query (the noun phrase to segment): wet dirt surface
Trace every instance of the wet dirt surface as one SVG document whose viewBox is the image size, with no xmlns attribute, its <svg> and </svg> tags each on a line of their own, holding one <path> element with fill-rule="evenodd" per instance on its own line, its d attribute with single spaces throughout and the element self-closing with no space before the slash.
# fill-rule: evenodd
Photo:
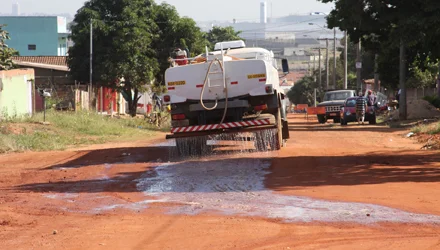
<svg viewBox="0 0 440 250">
<path fill-rule="evenodd" d="M 228 144 L 210 142 L 215 149 L 213 155 L 183 159 L 177 156 L 172 143 L 155 138 L 148 141 L 93 146 L 77 151 L 13 154 L 0 156 L 0 249 L 207 249 L 425 249 L 440 249 L 440 151 L 420 151 L 420 145 L 414 140 L 404 138 L 405 131 L 376 126 L 364 126 L 350 125 L 343 128 L 333 124 L 318 125 L 315 120 L 307 121 L 300 115 L 290 115 L 291 138 L 286 147 L 277 152 L 254 152 L 251 144 L 242 141 Z"/>
</svg>

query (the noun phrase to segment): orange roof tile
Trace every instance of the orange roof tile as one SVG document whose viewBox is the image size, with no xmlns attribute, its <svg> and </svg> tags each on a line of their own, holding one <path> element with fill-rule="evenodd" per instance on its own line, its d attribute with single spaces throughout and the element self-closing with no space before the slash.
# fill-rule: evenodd
<svg viewBox="0 0 440 250">
<path fill-rule="evenodd" d="M 67 66 L 67 62 L 66 61 L 67 57 L 65 56 L 16 56 L 12 58 L 12 60 L 22 62 L 36 63 L 41 64 L 54 65 L 63 66 Z"/>
</svg>

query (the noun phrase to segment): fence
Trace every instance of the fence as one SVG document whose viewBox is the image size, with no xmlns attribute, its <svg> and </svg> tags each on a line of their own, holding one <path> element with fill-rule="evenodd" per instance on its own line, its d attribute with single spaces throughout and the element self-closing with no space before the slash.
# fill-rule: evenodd
<svg viewBox="0 0 440 250">
<path fill-rule="evenodd" d="M 425 88 L 421 89 L 407 89 L 407 100 L 409 101 L 414 100 L 418 100 L 422 99 L 426 96 L 430 96 L 437 95 L 437 89 L 435 88 Z"/>
<path fill-rule="evenodd" d="M 46 77 L 35 77 L 35 87 L 37 91 L 43 89 L 50 90 L 51 94 L 50 98 L 46 99 L 46 107 L 61 110 L 87 110 L 89 106 L 89 99 L 86 85 L 74 84 L 70 84 L 67 77 L 63 76 L 54 76 Z M 42 97 L 38 93 L 36 90 L 35 98 L 36 111 L 40 113 L 44 109 Z"/>
<path fill-rule="evenodd" d="M 89 110 L 89 95 L 88 91 L 80 90 L 81 89 L 76 89 L 75 92 L 75 109 L 76 111 L 85 110 Z"/>
</svg>

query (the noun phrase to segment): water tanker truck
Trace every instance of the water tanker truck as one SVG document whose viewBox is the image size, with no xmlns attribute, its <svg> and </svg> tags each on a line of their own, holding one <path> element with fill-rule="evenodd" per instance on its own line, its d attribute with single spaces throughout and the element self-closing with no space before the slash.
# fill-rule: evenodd
<svg viewBox="0 0 440 250">
<path fill-rule="evenodd" d="M 188 59 L 185 51 L 178 51 L 175 58 L 170 59 L 171 65 L 165 72 L 165 80 L 168 91 L 163 97 L 164 105 L 171 105 L 171 134 L 166 135 L 166 139 L 176 139 L 177 150 L 193 153 L 202 152 L 207 146 L 207 141 L 211 136 L 226 134 L 249 134 L 249 141 L 253 140 L 257 150 L 279 150 L 289 137 L 288 123 L 286 117 L 286 109 L 284 105 L 285 92 L 280 88 L 280 74 L 285 74 L 289 72 L 287 60 L 282 58 L 282 73 L 279 72 L 278 62 L 272 51 L 256 47 L 247 48 L 244 42 L 240 40 L 217 43 L 214 50 L 210 52 L 206 47 L 206 53 Z M 272 136 L 264 136 L 265 131 L 272 131 Z"/>
</svg>

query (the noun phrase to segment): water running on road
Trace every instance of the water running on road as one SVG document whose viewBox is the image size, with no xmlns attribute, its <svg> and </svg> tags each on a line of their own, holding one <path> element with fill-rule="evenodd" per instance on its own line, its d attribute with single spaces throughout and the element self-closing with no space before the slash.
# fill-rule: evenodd
<svg viewBox="0 0 440 250">
<path fill-rule="evenodd" d="M 262 159 L 232 159 L 228 160 L 187 162 L 172 164 L 161 164 L 154 170 L 155 174 L 149 173 L 138 180 L 137 188 L 146 195 L 158 198 L 162 201 L 172 202 L 182 205 L 177 207 L 172 205 L 167 211 L 172 214 L 198 214 L 206 212 L 212 212 L 281 219 L 287 222 L 308 222 L 312 221 L 335 222 L 351 222 L 362 223 L 383 222 L 440 223 L 440 216 L 414 214 L 386 207 L 361 203 L 333 202 L 307 198 L 281 195 L 265 188 L 264 183 L 265 177 L 269 172 L 270 161 Z"/>
<path fill-rule="evenodd" d="M 308 222 L 312 221 L 333 222 L 352 222 L 361 223 L 388 222 L 429 223 L 440 223 L 440 216 L 416 214 L 386 207 L 368 204 L 343 202 L 334 202 L 315 199 L 278 194 L 266 188 L 264 184 L 265 176 L 269 174 L 270 158 L 276 157 L 277 152 L 264 152 L 250 153 L 249 148 L 250 143 L 244 140 L 239 143 L 233 142 L 238 153 L 232 153 L 224 152 L 213 156 L 201 158 L 191 158 L 181 162 L 165 163 L 158 162 L 155 168 L 143 174 L 141 178 L 134 180 L 137 190 L 145 194 L 145 199 L 137 202 L 124 201 L 112 196 L 101 196 L 94 194 L 82 194 L 78 197 L 70 195 L 56 194 L 47 195 L 46 198 L 51 199 L 63 200 L 72 205 L 66 205 L 65 210 L 74 212 L 97 213 L 119 209 L 129 209 L 135 211 L 146 209 L 153 203 L 174 203 L 165 212 L 173 214 L 189 214 L 193 215 L 210 212 L 217 213 L 280 219 L 287 222 Z M 95 178 L 100 183 L 113 180 L 108 178 L 108 172 L 113 165 L 105 164 L 103 173 Z M 221 150 L 223 142 L 212 140 L 207 143 L 214 146 Z M 166 147 L 175 146 L 172 140 L 154 147 Z M 128 185 L 122 180 L 121 184 L 114 181 L 114 185 Z"/>
</svg>

